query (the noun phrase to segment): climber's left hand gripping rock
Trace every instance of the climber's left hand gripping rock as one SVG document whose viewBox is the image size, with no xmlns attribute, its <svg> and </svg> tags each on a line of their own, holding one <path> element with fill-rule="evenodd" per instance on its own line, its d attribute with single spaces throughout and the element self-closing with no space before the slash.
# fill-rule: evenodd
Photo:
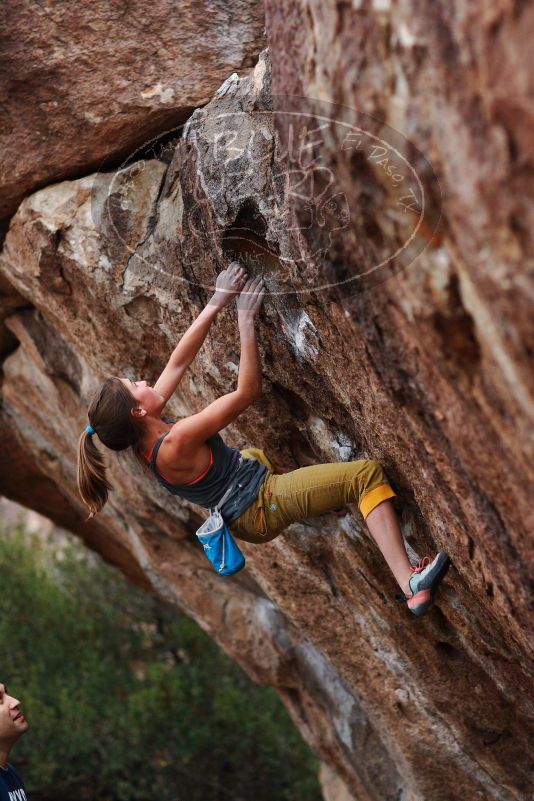
<svg viewBox="0 0 534 801">
<path fill-rule="evenodd" d="M 224 270 L 217 276 L 215 293 L 209 302 L 210 305 L 214 305 L 221 309 L 228 305 L 241 291 L 247 279 L 247 273 L 245 268 L 239 262 L 234 261 Z"/>
</svg>

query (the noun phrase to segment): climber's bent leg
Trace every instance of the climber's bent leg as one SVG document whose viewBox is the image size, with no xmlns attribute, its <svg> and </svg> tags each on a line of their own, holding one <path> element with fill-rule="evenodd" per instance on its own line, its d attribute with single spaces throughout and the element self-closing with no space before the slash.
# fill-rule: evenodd
<svg viewBox="0 0 534 801">
<path fill-rule="evenodd" d="M 279 475 L 272 471 L 273 464 L 261 449 L 249 449 L 242 454 L 266 464 L 269 469 L 256 500 L 229 527 L 237 538 L 256 543 L 271 541 L 287 526 L 294 522 L 326 513 L 346 503 L 356 502 L 377 544 L 404 593 L 398 600 L 405 600 L 411 612 L 418 616 L 424 615 L 432 605 L 435 592 L 449 568 L 450 559 L 445 552 L 440 551 L 432 562 L 429 557 L 424 557 L 416 568 L 410 564 L 391 499 L 396 495 L 390 486 L 381 465 L 373 459 L 315 465 Z"/>
<path fill-rule="evenodd" d="M 365 519 L 382 501 L 396 497 L 381 466 L 376 460 L 362 460 L 322 464 L 305 467 L 280 475 L 269 471 L 256 500 L 230 527 L 237 537 L 255 542 L 264 542 L 272 539 L 291 523 L 321 515 L 348 503 L 356 503 Z"/>
</svg>

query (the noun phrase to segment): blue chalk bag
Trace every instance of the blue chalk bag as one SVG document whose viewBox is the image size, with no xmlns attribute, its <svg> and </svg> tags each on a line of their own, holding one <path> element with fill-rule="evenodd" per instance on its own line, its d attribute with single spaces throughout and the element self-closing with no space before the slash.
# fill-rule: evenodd
<svg viewBox="0 0 534 801">
<path fill-rule="evenodd" d="M 205 554 L 218 573 L 226 576 L 235 574 L 245 566 L 245 557 L 237 545 L 219 509 L 235 487 L 235 481 L 226 491 L 216 506 L 209 509 L 210 515 L 196 532 L 197 537 L 203 546 Z M 241 455 L 237 466 L 241 464 L 243 459 Z"/>
</svg>

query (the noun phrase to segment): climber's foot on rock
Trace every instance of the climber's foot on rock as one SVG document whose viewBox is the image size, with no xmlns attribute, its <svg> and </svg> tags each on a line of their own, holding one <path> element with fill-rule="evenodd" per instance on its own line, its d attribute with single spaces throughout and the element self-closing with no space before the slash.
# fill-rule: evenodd
<svg viewBox="0 0 534 801">
<path fill-rule="evenodd" d="M 432 562 L 428 556 L 421 559 L 418 565 L 412 567 L 413 574 L 409 580 L 410 596 L 404 594 L 396 596 L 396 600 L 405 601 L 411 612 L 417 616 L 424 616 L 433 604 L 435 592 L 449 569 L 450 563 L 450 558 L 446 552 L 439 552 Z"/>
</svg>

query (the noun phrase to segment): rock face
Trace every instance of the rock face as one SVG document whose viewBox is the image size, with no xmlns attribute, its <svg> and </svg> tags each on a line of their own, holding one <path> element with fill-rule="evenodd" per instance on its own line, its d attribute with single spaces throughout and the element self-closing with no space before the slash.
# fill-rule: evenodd
<svg viewBox="0 0 534 801">
<path fill-rule="evenodd" d="M 5 167 L 0 183 L 0 219 L 13 212 L 26 193 L 51 182 L 101 169 L 180 123 L 196 108 L 206 103 L 229 73 L 253 67 L 265 42 L 263 3 L 240 0 L 186 0 L 177 4 L 164 0 L 148 4 L 136 1 L 125 4 L 101 0 L 87 4 L 18 1 L 10 6 L 0 43 L 3 78 L 0 88 L 2 131 L 0 141 Z"/>
<path fill-rule="evenodd" d="M 0 268 L 6 286 L 1 430 L 2 493 L 76 532 L 135 581 L 168 599 L 199 622 L 256 680 L 276 686 L 303 735 L 321 758 L 329 796 L 369 801 L 515 800 L 528 798 L 531 651 L 528 623 L 528 571 L 533 443 L 530 301 L 534 282 L 529 266 L 528 202 L 522 190 L 529 162 L 524 73 L 516 74 L 517 97 L 505 99 L 499 77 L 511 71 L 531 12 L 501 3 L 498 14 L 480 6 L 480 31 L 460 2 L 451 20 L 403 5 L 405 18 L 395 18 L 388 4 L 280 6 L 267 2 L 269 45 L 248 77 L 229 76 L 208 105 L 193 114 L 169 158 L 135 160 L 123 170 L 56 184 L 25 199 L 10 224 Z M 265 275 L 268 291 L 257 325 L 263 364 L 264 396 L 223 434 L 231 446 L 257 445 L 286 467 L 367 457 L 380 459 L 396 491 L 406 540 L 414 559 L 444 548 L 454 565 L 430 615 L 418 621 L 393 600 L 396 587 L 355 506 L 343 517 L 328 515 L 295 524 L 270 544 L 244 546 L 248 569 L 230 580 L 213 574 L 193 534 L 205 515 L 164 491 L 127 456 L 109 459 L 114 490 L 104 511 L 87 525 L 75 485 L 76 448 L 90 396 L 107 373 L 156 379 L 180 336 L 203 307 L 218 272 L 233 254 Z M 169 407 L 169 414 L 187 415 L 234 388 L 240 344 L 232 306 L 220 315 Z M 501 66 L 493 77 L 490 52 Z"/>
</svg>

